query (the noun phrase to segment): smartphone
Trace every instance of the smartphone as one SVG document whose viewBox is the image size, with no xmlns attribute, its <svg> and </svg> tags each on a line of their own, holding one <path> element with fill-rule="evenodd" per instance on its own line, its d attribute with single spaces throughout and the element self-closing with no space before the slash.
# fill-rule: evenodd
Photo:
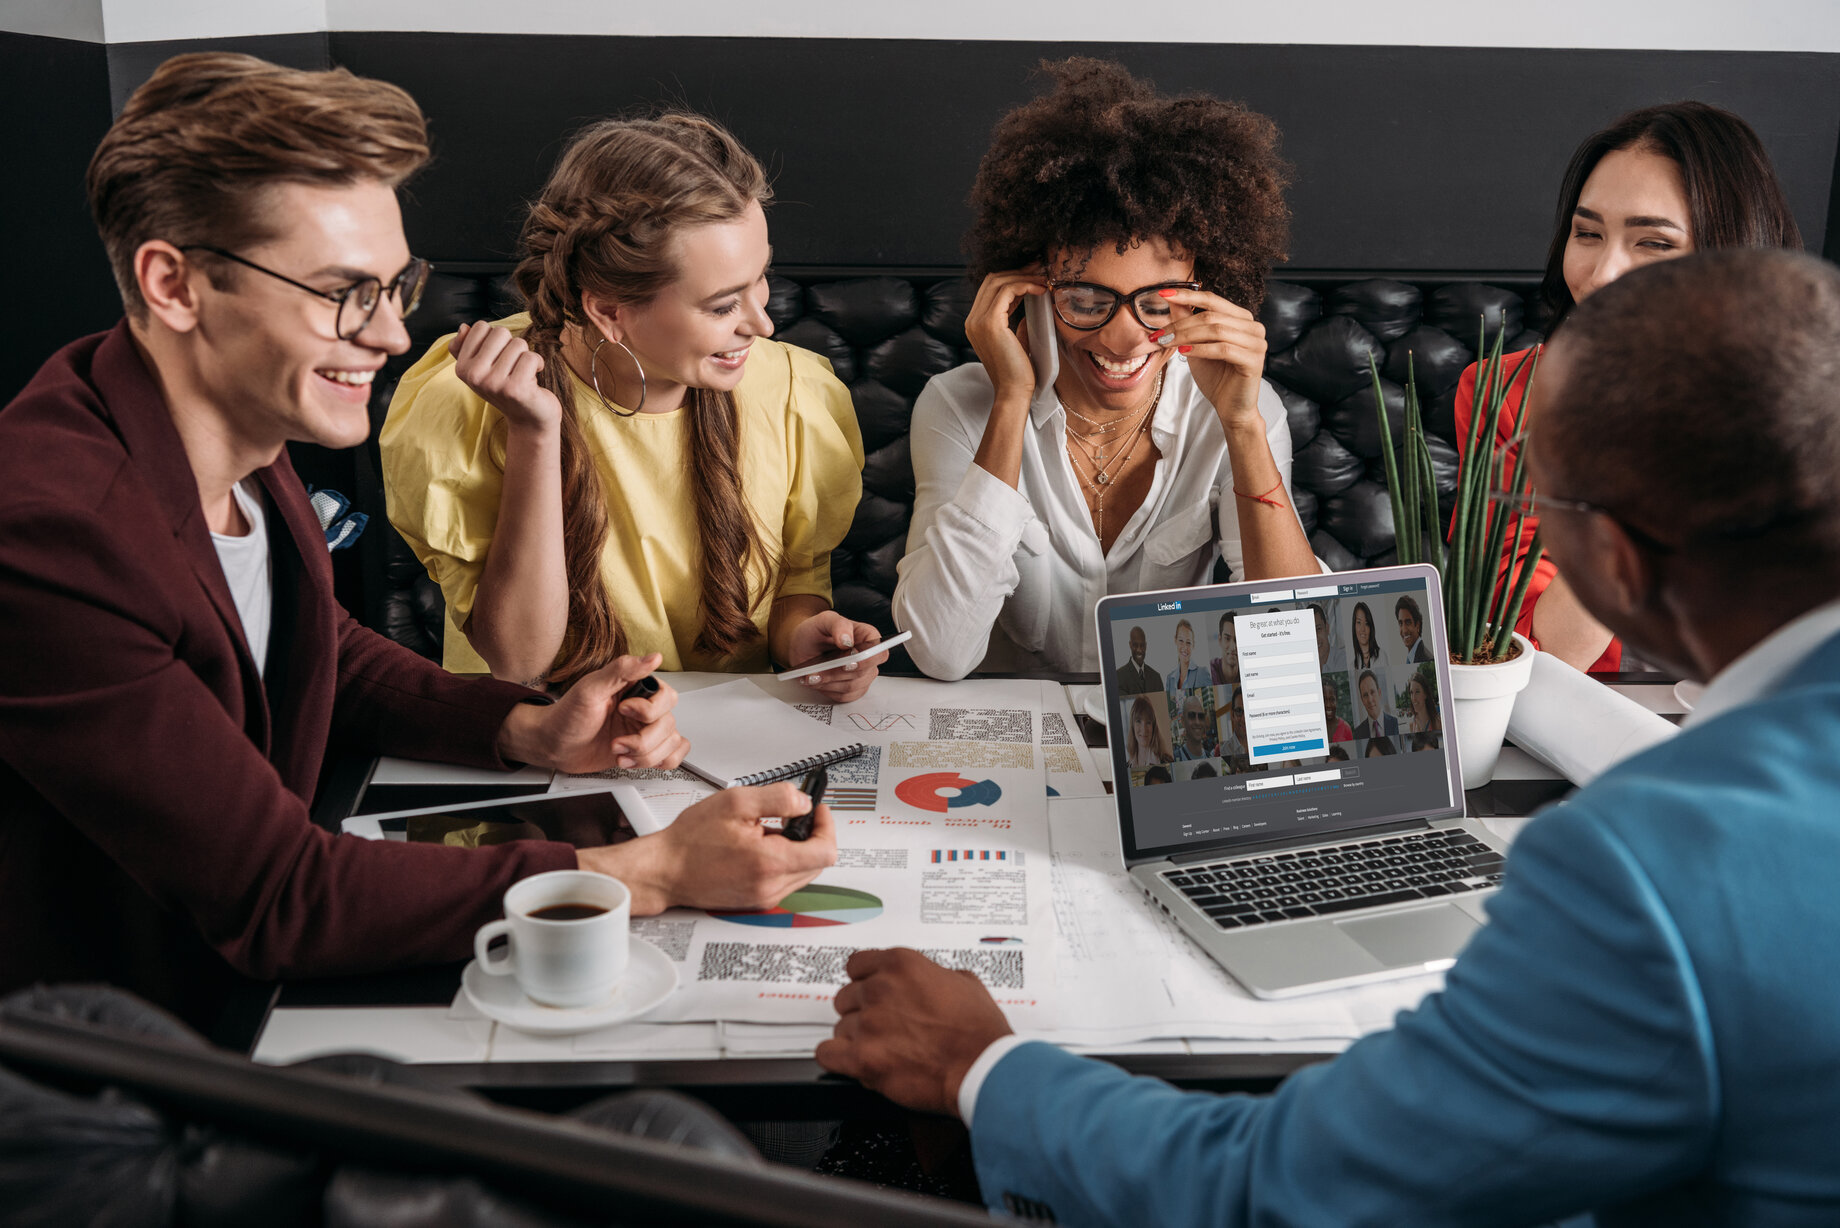
<svg viewBox="0 0 1840 1228">
<path fill-rule="evenodd" d="M 1029 352 L 1034 371 L 1037 394 L 1053 385 L 1058 376 L 1058 341 L 1047 294 L 1030 296 L 1024 300 L 1024 313 Z"/>
<path fill-rule="evenodd" d="M 830 650 L 808 663 L 776 675 L 779 681 L 789 681 L 811 674 L 818 673 L 866 660 L 892 647 L 907 642 L 912 636 L 912 631 L 905 631 L 867 646 L 851 648 L 838 648 Z"/>
</svg>

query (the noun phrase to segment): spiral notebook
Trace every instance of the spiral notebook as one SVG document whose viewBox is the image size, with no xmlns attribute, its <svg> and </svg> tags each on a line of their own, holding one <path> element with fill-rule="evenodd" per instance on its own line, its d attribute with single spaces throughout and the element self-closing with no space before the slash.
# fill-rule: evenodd
<svg viewBox="0 0 1840 1228">
<path fill-rule="evenodd" d="M 677 728 L 692 744 L 683 767 L 723 788 L 739 785 L 754 785 L 801 775 L 810 769 L 853 757 L 867 749 L 863 743 L 844 740 L 827 725 L 774 698 L 746 678 L 681 694 L 674 710 Z"/>
</svg>

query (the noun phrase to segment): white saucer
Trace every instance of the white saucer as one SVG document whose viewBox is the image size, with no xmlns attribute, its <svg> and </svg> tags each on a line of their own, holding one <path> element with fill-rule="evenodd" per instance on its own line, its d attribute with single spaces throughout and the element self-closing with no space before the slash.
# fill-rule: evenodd
<svg viewBox="0 0 1840 1228">
<path fill-rule="evenodd" d="M 1673 695 L 1687 712 L 1692 712 L 1707 688 L 1705 684 L 1689 680 L 1681 680 L 1673 686 Z"/>
<path fill-rule="evenodd" d="M 462 974 L 462 990 L 469 1001 L 486 1017 L 521 1031 L 542 1035 L 565 1035 L 598 1029 L 636 1017 L 660 1005 L 678 986 L 678 975 L 670 958 L 645 939 L 631 936 L 628 971 L 609 1000 L 595 1005 L 565 1008 L 546 1006 L 532 1001 L 517 984 L 514 976 L 485 974 L 476 960 L 468 963 Z"/>
<path fill-rule="evenodd" d="M 1072 684 L 1067 686 L 1071 706 L 1077 714 L 1083 714 L 1104 726 L 1107 721 L 1104 687 L 1099 685 L 1079 684 Z"/>
</svg>

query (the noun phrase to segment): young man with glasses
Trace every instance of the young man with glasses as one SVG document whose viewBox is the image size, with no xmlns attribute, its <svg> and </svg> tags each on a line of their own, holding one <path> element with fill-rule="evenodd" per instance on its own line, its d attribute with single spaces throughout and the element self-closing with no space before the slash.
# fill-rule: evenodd
<svg viewBox="0 0 1840 1228">
<path fill-rule="evenodd" d="M 236 972 L 265 978 L 358 972 L 462 958 L 510 883 L 535 871 L 579 866 L 620 876 L 633 890 L 635 914 L 679 903 L 765 907 L 813 877 L 835 854 L 826 810 L 806 844 L 766 836 L 757 819 L 809 808 L 791 785 L 726 793 L 658 835 L 599 850 L 529 842 L 476 849 L 361 841 L 315 828 L 307 810 L 330 745 L 491 767 L 523 762 L 575 771 L 678 764 L 687 748 L 670 715 L 676 694 L 627 695 L 659 658 L 619 658 L 552 704 L 519 685 L 457 678 L 353 622 L 333 601 L 325 539 L 284 454 L 290 441 L 348 448 L 365 440 L 372 378 L 410 343 L 403 324 L 428 280 L 428 265 L 407 252 L 395 190 L 428 156 L 423 116 L 402 90 L 341 71 L 304 73 L 235 54 L 170 59 L 129 100 L 90 163 L 89 197 L 127 309 L 117 328 L 67 345 L 0 414 L 0 630 L 14 647 L 0 669 L 0 994 L 35 981 L 102 980 L 128 987 L 207 1027 Z"/>
<path fill-rule="evenodd" d="M 1333 1061 L 1296 1073 L 1270 1098 L 1186 1093 L 1044 1044 L 1019 1043 L 978 980 L 907 951 L 857 952 L 836 1003 L 842 1019 L 817 1058 L 912 1107 L 965 1118 L 987 1202 L 1067 1224 L 1538 1224 L 1591 1210 L 1600 1225 L 1825 1225 L 1840 1222 L 1840 1172 L 1829 1124 L 1840 1114 L 1840 895 L 1840 485 L 1840 268 L 1795 252 L 1726 248 L 1637 269 L 1579 304 L 1547 348 L 1526 459 L 1547 515 L 1541 530 L 1587 610 L 1644 655 L 1709 685 L 1678 737 L 1622 763 L 1526 827 L 1512 848 L 1502 889 L 1439 993 Z"/>
</svg>

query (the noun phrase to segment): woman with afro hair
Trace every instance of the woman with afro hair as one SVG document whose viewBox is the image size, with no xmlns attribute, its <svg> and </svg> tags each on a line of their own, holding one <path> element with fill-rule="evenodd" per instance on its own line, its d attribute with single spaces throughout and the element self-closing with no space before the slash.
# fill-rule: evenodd
<svg viewBox="0 0 1840 1228">
<path fill-rule="evenodd" d="M 893 606 L 915 662 L 934 678 L 957 679 L 974 669 L 1088 671 L 1099 669 L 1092 610 L 1103 594 L 1207 583 L 1216 556 L 1241 580 L 1319 572 L 1290 497 L 1291 444 L 1282 403 L 1264 380 L 1265 332 L 1256 317 L 1270 266 L 1284 257 L 1289 213 L 1282 194 L 1288 175 L 1272 121 L 1239 105 L 1203 96 L 1163 97 L 1115 64 L 1076 58 L 1046 68 L 1055 88 L 1000 120 L 972 191 L 971 275 L 981 282 L 965 328 L 980 361 L 934 377 L 915 405 L 911 434 L 917 498 Z M 1020 308 L 1033 301 L 1050 313 L 1052 352 L 1032 357 Z"/>
</svg>

